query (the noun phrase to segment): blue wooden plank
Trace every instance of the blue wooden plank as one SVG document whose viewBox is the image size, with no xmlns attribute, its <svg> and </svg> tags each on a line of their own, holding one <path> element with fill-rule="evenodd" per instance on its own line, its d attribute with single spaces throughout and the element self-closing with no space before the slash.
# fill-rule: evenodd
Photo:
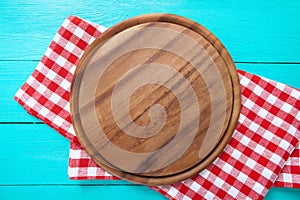
<svg viewBox="0 0 300 200">
<path fill-rule="evenodd" d="M 300 78 L 299 80 L 300 74 L 300 64 L 249 64 L 245 63 L 247 64 L 236 64 L 237 68 L 246 71 L 250 73 L 256 74 L 261 76 L 267 78 L 286 84 L 290 85 L 291 86 L 300 89 Z"/>
<path fill-rule="evenodd" d="M 137 0 L 127 1 L 102 1 L 94 0 L 82 2 L 82 1 L 75 2 L 70 0 L 64 1 L 55 0 L 51 1 L 29 1 L 5 0 L 0 2 L 0 6 L 1 10 L 0 15 L 0 36 L 2 44 L 0 48 L 0 59 L 40 59 L 53 36 L 64 19 L 70 15 L 76 15 L 106 26 L 110 26 L 126 18 L 145 13 L 162 12 L 173 13 L 185 16 L 194 20 L 204 25 L 219 37 L 228 49 L 235 61 L 239 61 L 300 62 L 300 20 L 299 20 L 300 1 L 294 0 L 255 1 L 251 0 L 239 1 L 220 1 L 216 0 L 208 1 L 174 1 L 170 0 L 164 1 L 157 0 L 141 2 Z"/>
<path fill-rule="evenodd" d="M 0 137 L 0 146 L 5 150 L 0 152 L 0 171 L 6 173 L 1 173 L 0 184 L 23 184 L 64 183 L 68 182 L 67 171 L 69 142 L 52 129 L 43 124 L 29 125 L 31 124 L 17 124 L 13 125 L 7 124 L 1 124 L 0 127 L 1 132 Z"/>
<path fill-rule="evenodd" d="M 142 186 L 120 186 L 116 185 L 108 187 L 106 186 L 61 186 L 57 185 L 53 186 L 46 186 L 43 185 L 39 186 L 4 186 L 0 187 L 0 199 L 4 200 L 19 199 L 29 199 L 58 200 L 63 200 L 70 199 L 74 200 L 93 199 L 99 199 L 120 200 L 118 199 L 127 200 L 141 200 L 139 199 L 148 200 L 165 200 L 166 198 L 158 193 L 146 187 Z"/>
<path fill-rule="evenodd" d="M 11 185 L 26 184 L 124 184 L 130 184 L 125 181 L 72 181 L 68 179 L 67 172 L 69 148 L 69 141 L 64 138 L 51 128 L 44 124 L 0 124 L 0 145 L 3 149 L 0 153 L 0 169 L 1 173 L 0 182 L 0 186 L 7 184 Z"/>
<path fill-rule="evenodd" d="M 299 199 L 300 195 L 300 189 L 281 188 L 280 188 L 271 188 L 271 189 L 267 194 L 265 198 L 265 200 L 286 200 L 290 199 L 291 200 L 295 200 Z"/>
<path fill-rule="evenodd" d="M 27 186 L 0 186 L 0 197 L 2 200 L 21 199 L 29 199 L 58 200 L 62 199 L 63 200 L 70 199 L 74 200 L 91 199 L 101 199 L 120 200 L 118 199 L 127 200 L 141 200 L 139 199 L 148 200 L 162 200 L 167 198 L 150 189 L 143 186 L 124 186 L 114 185 L 109 187 L 105 186 L 86 186 L 68 185 L 70 186 L 62 185 L 48 185 L 33 186 L 29 185 Z M 300 190 L 290 189 L 276 188 L 272 188 L 265 198 L 265 200 L 278 200 L 299 199 L 300 194 Z"/>
</svg>

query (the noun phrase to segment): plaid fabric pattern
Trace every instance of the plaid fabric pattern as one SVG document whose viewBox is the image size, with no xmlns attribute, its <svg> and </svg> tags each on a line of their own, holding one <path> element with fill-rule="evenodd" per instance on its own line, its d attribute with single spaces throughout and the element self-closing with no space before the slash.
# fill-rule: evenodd
<svg viewBox="0 0 300 200">
<path fill-rule="evenodd" d="M 200 198 L 211 199 L 263 199 L 268 190 L 272 185 L 290 155 L 299 141 L 300 133 L 300 124 L 299 120 L 300 114 L 300 92 L 285 85 L 244 72 L 239 71 L 240 82 L 242 91 L 242 107 L 239 122 L 232 138 L 218 159 L 205 170 L 198 175 L 179 184 L 153 188 L 172 199 L 196 199 Z"/>
<path fill-rule="evenodd" d="M 293 153 L 300 153 L 298 149 L 294 150 L 300 138 L 300 92 L 286 85 L 253 75 L 243 71 L 239 71 L 239 75 L 242 95 L 242 105 L 241 112 L 237 126 L 233 136 L 221 155 L 205 170 L 195 177 L 173 185 L 151 188 L 165 195 L 171 199 L 196 199 L 200 198 L 211 199 L 217 198 L 224 199 L 262 199 L 277 178 L 275 185 L 280 186 L 281 183 L 288 187 L 298 187 L 300 182 L 299 175 L 299 163 L 284 167 L 287 159 L 291 160 L 295 157 L 288 157 Z M 96 176 L 105 176 L 105 173 L 98 166 L 91 175 L 88 170 L 90 166 L 97 166 L 91 159 L 80 167 L 76 164 L 74 167 L 73 151 L 76 150 L 84 155 L 85 160 L 89 157 L 84 150 L 72 142 L 70 152 L 69 175 L 71 179 L 92 179 Z M 283 167 L 283 173 L 278 175 Z M 111 179 L 112 175 L 105 177 Z M 77 157 L 77 164 L 80 162 Z M 286 171 L 293 168 L 293 171 Z M 293 175 L 292 172 L 298 172 Z"/>
<path fill-rule="evenodd" d="M 283 169 L 279 175 L 275 183 L 274 182 L 274 186 L 280 187 L 299 188 L 300 188 L 300 144 L 299 142 L 295 149 L 291 155 L 288 159 Z M 299 122 L 299 117 L 298 120 Z"/>
<path fill-rule="evenodd" d="M 74 142 L 71 142 L 69 157 L 68 174 L 71 180 L 78 180 L 97 179 L 116 180 L 120 179 L 110 174 L 98 166 L 88 155 L 85 150 L 80 147 L 79 145 Z"/>
<path fill-rule="evenodd" d="M 71 84 L 76 65 L 85 50 L 92 42 L 97 37 L 106 29 L 102 26 L 83 20 L 75 16 L 69 16 L 63 23 L 50 44 L 41 60 L 32 74 L 18 91 L 15 95 L 14 99 L 25 108 L 26 111 L 32 115 L 40 119 L 71 141 L 75 141 L 79 144 L 71 122 L 69 105 L 70 91 Z"/>
<path fill-rule="evenodd" d="M 232 139 L 218 159 L 205 170 L 198 175 L 181 183 L 160 187 L 151 187 L 172 199 L 211 198 L 215 197 L 224 198 L 262 198 L 276 179 L 274 186 L 299 187 L 300 183 L 299 177 L 300 173 L 299 164 L 299 144 L 294 151 L 300 137 L 300 92 L 288 86 L 241 71 L 239 72 L 242 94 L 242 110 L 237 128 Z M 31 114 L 37 117 L 56 130 L 71 141 L 71 146 L 69 164 L 69 175 L 71 179 L 117 179 L 97 166 L 81 148 L 73 129 L 70 118 L 69 103 L 71 81 L 78 61 L 86 48 L 105 28 L 74 16 L 67 18 L 46 51 L 41 61 L 33 73 L 15 95 L 15 100 L 19 103 Z"/>
</svg>

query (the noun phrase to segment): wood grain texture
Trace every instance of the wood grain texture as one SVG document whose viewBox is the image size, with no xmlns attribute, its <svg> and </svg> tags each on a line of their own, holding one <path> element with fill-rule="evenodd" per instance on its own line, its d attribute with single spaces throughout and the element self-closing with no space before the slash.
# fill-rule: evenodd
<svg viewBox="0 0 300 200">
<path fill-rule="evenodd" d="M 92 43 L 90 47 L 85 52 L 76 69 L 71 91 L 71 113 L 76 132 L 83 146 L 94 160 L 105 169 L 116 176 L 138 183 L 156 185 L 168 184 L 180 181 L 192 176 L 202 170 L 214 160 L 223 149 L 232 134 L 239 115 L 240 103 L 240 88 L 236 70 L 232 59 L 220 41 L 209 31 L 195 22 L 175 15 L 157 14 L 139 16 L 123 21 L 109 29 Z M 158 103 L 165 108 L 157 107 Z"/>
<path fill-rule="evenodd" d="M 1 126 L 0 131 L 2 145 L 0 170 L 1 174 L 0 199 L 40 199 L 41 195 L 45 199 L 70 199 L 81 199 L 86 197 L 108 199 L 118 199 L 127 197 L 141 199 L 164 199 L 162 196 L 144 187 L 139 187 L 132 185 L 119 190 L 110 184 L 120 184 L 120 181 L 69 181 L 66 175 L 66 161 L 62 156 L 67 156 L 69 145 L 67 141 L 46 125 L 36 124 L 14 124 L 20 122 L 34 122 L 39 121 L 29 115 L 11 99 L 14 94 L 34 68 L 38 61 L 42 56 L 54 35 L 65 18 L 70 15 L 76 15 L 108 27 L 126 18 L 146 13 L 157 12 L 175 13 L 192 19 L 202 24 L 218 36 L 229 51 L 235 62 L 251 62 L 243 64 L 236 63 L 237 68 L 300 88 L 300 64 L 299 55 L 300 51 L 299 18 L 300 1 L 294 0 L 255 1 L 251 0 L 242 1 L 220 1 L 216 0 L 208 1 L 149 1 L 145 2 L 137 1 L 100 1 L 92 0 L 87 2 L 66 0 L 67 1 L 43 1 L 33 0 L 29 1 L 9 0 L 2 0 L 0 4 L 0 60 L 0 86 L 1 90 L 0 122 L 9 123 Z M 283 188 L 271 188 L 267 195 L 265 200 L 296 199 L 300 194 L 300 190 Z M 11 164 L 5 163 L 9 154 Z M 86 186 L 93 183 L 106 185 Z M 52 142 L 56 146 L 49 145 L 48 141 Z M 24 167 L 20 167 L 19 163 L 23 163 Z M 20 155 L 20 150 L 25 153 Z M 8 62 L 4 60 L 12 60 Z"/>
</svg>

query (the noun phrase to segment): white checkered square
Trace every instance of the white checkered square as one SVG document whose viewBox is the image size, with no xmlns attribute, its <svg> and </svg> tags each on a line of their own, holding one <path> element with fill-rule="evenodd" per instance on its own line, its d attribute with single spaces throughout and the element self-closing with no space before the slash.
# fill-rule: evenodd
<svg viewBox="0 0 300 200">
<path fill-rule="evenodd" d="M 64 57 L 60 56 L 58 56 L 57 60 L 56 58 L 56 63 L 61 66 L 64 66 L 67 61 Z"/>
<path fill-rule="evenodd" d="M 39 92 L 40 94 L 44 94 L 47 90 L 47 87 L 44 85 L 40 84 L 36 89 L 38 93 Z"/>
<path fill-rule="evenodd" d="M 197 192 L 201 187 L 197 182 L 193 182 L 191 186 L 190 187 L 192 190 Z"/>
<path fill-rule="evenodd" d="M 248 177 L 247 175 L 242 172 L 238 174 L 237 179 L 238 180 L 242 183 L 245 183 L 247 181 Z"/>
<path fill-rule="evenodd" d="M 32 85 L 34 81 L 37 81 L 31 76 L 29 76 L 27 80 L 26 79 L 26 83 L 29 85 Z"/>
<path fill-rule="evenodd" d="M 76 47 L 73 43 L 69 42 L 67 42 L 65 46 L 65 49 L 70 52 L 74 52 L 75 49 L 79 47 Z"/>
<path fill-rule="evenodd" d="M 175 197 L 178 193 L 179 192 L 176 188 L 172 187 L 170 187 L 168 191 L 168 193 L 171 197 L 175 198 Z"/>
<path fill-rule="evenodd" d="M 300 112 L 298 112 L 298 115 L 297 113 L 295 117 L 299 122 L 300 120 Z"/>
<path fill-rule="evenodd" d="M 272 123 L 279 127 L 285 122 L 280 118 L 276 116 L 275 115 Z"/>
<path fill-rule="evenodd" d="M 223 184 L 224 186 L 225 181 L 222 179 L 218 177 L 216 177 L 216 179 L 214 181 L 214 185 L 215 185 L 220 188 L 222 188 Z"/>
<path fill-rule="evenodd" d="M 279 145 L 277 145 L 283 149 L 288 149 L 290 145 L 289 144 L 286 140 L 280 140 Z M 300 165 L 299 164 L 299 166 L 300 166 Z"/>
<path fill-rule="evenodd" d="M 292 175 L 291 174 L 283 173 L 283 179 L 288 182 L 291 182 L 292 180 Z"/>
<path fill-rule="evenodd" d="M 67 130 L 67 132 L 71 134 L 72 135 L 76 136 L 76 134 L 72 125 L 70 125 Z"/>
<path fill-rule="evenodd" d="M 24 90 L 20 88 L 20 90 L 19 88 L 15 95 L 15 97 L 20 99 L 22 97 L 23 100 L 26 101 L 31 97 L 27 94 L 26 94 Z"/>
<path fill-rule="evenodd" d="M 48 79 L 53 80 L 57 77 L 57 73 L 53 72 L 55 71 L 50 70 L 45 73 Z"/>
<path fill-rule="evenodd" d="M 232 157 L 236 159 L 237 160 L 239 160 L 242 154 L 241 152 L 235 149 L 234 149 L 232 153 Z"/>
<path fill-rule="evenodd" d="M 228 174 L 232 174 L 231 173 L 233 169 L 233 166 L 227 163 L 224 163 L 224 165 L 222 169 Z"/>
<path fill-rule="evenodd" d="M 240 141 L 243 145 L 248 146 L 251 141 L 250 138 L 249 138 L 245 136 L 243 137 L 242 138 Z"/>
<path fill-rule="evenodd" d="M 262 170 L 261 175 L 263 175 L 266 179 L 270 179 L 272 175 L 273 177 L 274 173 L 270 170 L 267 168 L 263 168 L 263 172 Z"/>
<path fill-rule="evenodd" d="M 204 178 L 207 179 L 210 174 L 208 170 L 205 169 L 198 174 L 200 175 Z"/>
<path fill-rule="evenodd" d="M 254 152 L 258 153 L 259 154 L 263 154 L 266 150 L 267 149 L 259 144 L 258 143 L 255 147 Z"/>
<path fill-rule="evenodd" d="M 246 116 L 244 114 L 240 113 L 239 120 L 240 123 L 244 123 L 247 119 L 248 120 Z"/>
<path fill-rule="evenodd" d="M 248 161 L 244 162 L 246 163 L 244 164 L 250 168 L 254 168 L 252 167 L 254 166 L 258 163 L 257 162 L 250 158 L 246 160 Z"/>
<path fill-rule="evenodd" d="M 263 94 L 264 89 L 261 87 L 257 85 L 256 85 L 253 91 L 256 95 L 261 96 L 262 92 Z"/>
<path fill-rule="evenodd" d="M 79 167 L 68 167 L 68 175 L 70 178 L 73 177 L 77 177 L 79 173 Z"/>
<path fill-rule="evenodd" d="M 81 150 L 76 150 L 70 149 L 69 156 L 73 158 L 71 159 L 78 159 L 82 158 L 81 155 Z"/>
<path fill-rule="evenodd" d="M 290 113 L 292 110 L 293 108 L 294 107 L 289 104 L 285 103 L 281 106 L 281 109 L 285 111 L 286 113 Z"/>
<path fill-rule="evenodd" d="M 91 176 L 96 176 L 97 174 L 97 167 L 88 167 L 88 169 L 87 173 Z"/>
<path fill-rule="evenodd" d="M 257 132 L 260 127 L 259 125 L 253 122 L 253 123 L 250 124 L 249 129 L 253 131 L 253 132 Z"/>
<path fill-rule="evenodd" d="M 281 159 L 281 157 L 274 153 L 274 155 L 273 153 L 270 159 L 273 163 L 278 164 L 280 163 Z"/>
<path fill-rule="evenodd" d="M 80 27 L 76 27 L 74 31 L 73 30 L 74 36 L 75 34 L 78 38 L 82 38 L 85 33 L 85 31 L 83 31 Z"/>
<path fill-rule="evenodd" d="M 187 196 L 183 196 L 182 200 L 190 200 L 192 199 Z"/>
<path fill-rule="evenodd" d="M 297 129 L 293 126 L 290 126 L 288 130 L 287 131 L 288 133 L 293 134 L 297 133 Z"/>
<path fill-rule="evenodd" d="M 65 120 L 59 116 L 58 115 L 54 117 L 53 122 L 55 124 L 59 127 L 63 124 Z"/>
<path fill-rule="evenodd" d="M 252 189 L 258 193 L 259 194 L 261 194 L 263 191 L 265 187 L 259 183 L 257 181 L 252 188 Z"/>
<path fill-rule="evenodd" d="M 204 196 L 204 199 L 219 199 L 217 198 L 216 198 L 214 194 L 212 192 L 208 191 L 207 190 Z"/>
<path fill-rule="evenodd" d="M 247 87 L 249 85 L 250 81 L 251 80 L 244 76 L 242 77 L 240 77 L 240 84 L 245 87 Z"/>
<path fill-rule="evenodd" d="M 60 88 L 61 87 L 66 90 L 70 90 L 71 84 L 70 82 L 65 79 L 64 78 L 60 84 Z"/>
<path fill-rule="evenodd" d="M 34 98 L 30 97 L 27 101 L 27 104 L 31 106 L 36 106 L 37 102 Z"/>
<path fill-rule="evenodd" d="M 61 97 L 55 93 L 54 93 L 50 96 L 49 100 L 53 102 L 55 104 L 57 104 L 61 99 Z"/>
<path fill-rule="evenodd" d="M 259 109 L 258 114 L 257 112 L 258 116 L 260 116 L 262 118 L 266 118 L 269 112 L 264 109 Z"/>
<path fill-rule="evenodd" d="M 270 132 L 271 131 L 265 130 L 263 135 L 263 139 L 264 138 L 267 140 L 273 141 L 273 138 L 277 138 L 277 136 L 273 136 L 275 135 Z"/>
<path fill-rule="evenodd" d="M 290 94 L 290 96 L 295 98 L 296 99 L 300 99 L 300 92 L 296 90 L 292 90 Z"/>
<path fill-rule="evenodd" d="M 229 192 L 228 190 L 228 194 L 230 194 L 233 198 L 237 197 L 238 193 L 239 195 L 239 190 L 238 190 L 234 187 L 230 187 Z"/>
<path fill-rule="evenodd" d="M 250 111 L 254 106 L 255 105 L 253 101 L 249 99 L 246 99 L 245 103 L 244 101 L 244 106 L 248 108 Z"/>
<path fill-rule="evenodd" d="M 284 91 L 286 89 L 286 85 L 282 83 L 278 82 L 276 82 L 276 88 L 277 88 L 282 91 Z"/>
<path fill-rule="evenodd" d="M 53 49 L 48 48 L 47 49 L 44 54 L 46 56 L 47 56 L 49 59 L 53 51 L 51 50 Z M 57 34 L 58 35 L 57 33 L 54 37 L 54 38 L 58 38 Z M 40 69 L 41 69 L 41 68 L 40 67 Z"/>
<path fill-rule="evenodd" d="M 44 117 L 47 117 L 49 115 L 50 111 L 50 110 L 45 107 L 42 107 L 40 110 L 40 115 Z"/>
</svg>

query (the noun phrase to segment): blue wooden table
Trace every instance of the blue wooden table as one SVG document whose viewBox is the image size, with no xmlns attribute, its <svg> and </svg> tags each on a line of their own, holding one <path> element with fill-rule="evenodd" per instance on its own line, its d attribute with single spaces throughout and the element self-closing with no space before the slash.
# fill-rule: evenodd
<svg viewBox="0 0 300 200">
<path fill-rule="evenodd" d="M 165 199 L 164 197 L 144 186 L 135 185 L 124 181 L 68 181 L 67 170 L 69 142 L 50 128 L 24 111 L 17 103 L 12 100 L 14 94 L 34 69 L 63 20 L 70 15 L 75 15 L 108 27 L 129 17 L 145 13 L 160 12 L 172 13 L 185 16 L 199 22 L 210 30 L 222 41 L 229 51 L 238 68 L 260 75 L 300 88 L 300 1 L 294 0 L 253 1 L 249 0 L 239 1 L 218 1 L 214 0 L 206 1 L 183 1 L 161 0 L 143 1 L 139 0 L 129 1 L 119 1 L 115 0 L 105 1 L 95 0 L 91 1 L 51 0 L 47 1 L 35 0 L 22 1 L 12 0 L 0 0 L 0 109 L 0 145 L 2 149 L 0 153 L 0 199 L 79 199 L 95 198 L 100 199 Z M 300 199 L 300 189 L 272 188 L 265 199 Z"/>
</svg>

